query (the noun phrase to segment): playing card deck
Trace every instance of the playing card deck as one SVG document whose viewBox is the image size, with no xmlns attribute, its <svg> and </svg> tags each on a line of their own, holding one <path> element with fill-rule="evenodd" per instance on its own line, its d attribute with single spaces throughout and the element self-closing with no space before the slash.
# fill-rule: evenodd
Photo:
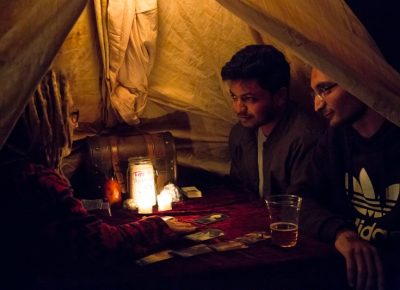
<svg viewBox="0 0 400 290">
<path fill-rule="evenodd" d="M 194 222 L 205 225 L 210 224 L 227 219 L 229 217 L 225 214 L 219 213 L 213 213 L 206 215 L 194 220 Z"/>
<path fill-rule="evenodd" d="M 259 231 L 257 232 L 252 232 L 236 238 L 234 240 L 248 245 L 256 243 L 262 241 L 267 240 L 271 238 L 271 235 L 263 231 Z"/>
<path fill-rule="evenodd" d="M 250 244 L 270 239 L 271 235 L 263 231 L 256 232 L 252 232 L 236 238 L 232 240 L 207 244 L 202 243 L 189 247 L 177 250 L 170 250 L 170 249 L 158 252 L 142 258 L 136 261 L 137 265 L 143 266 L 166 260 L 175 256 L 179 256 L 184 258 L 191 257 L 215 251 L 221 252 L 226 251 L 248 248 Z M 210 240 L 225 235 L 222 230 L 213 228 L 204 230 L 185 236 L 185 238 L 196 242 L 201 242 Z"/>
<path fill-rule="evenodd" d="M 199 189 L 194 186 L 189 186 L 187 187 L 182 187 L 183 194 L 188 198 L 197 198 L 202 197 L 202 193 Z"/>
<path fill-rule="evenodd" d="M 194 246 L 178 250 L 175 250 L 171 251 L 172 254 L 180 256 L 185 258 L 207 253 L 212 252 L 212 249 L 206 245 L 204 244 L 199 244 Z"/>
<path fill-rule="evenodd" d="M 165 250 L 149 255 L 138 260 L 136 260 L 136 264 L 143 266 L 165 260 L 169 259 L 173 257 L 170 252 L 172 251 L 169 249 L 167 250 Z"/>
<path fill-rule="evenodd" d="M 245 244 L 241 242 L 233 240 L 230 241 L 222 242 L 214 244 L 208 246 L 216 251 L 226 251 L 240 249 L 247 248 L 249 247 Z"/>
<path fill-rule="evenodd" d="M 222 230 L 210 228 L 211 229 L 207 229 L 191 234 L 185 236 L 186 239 L 189 239 L 193 241 L 200 242 L 208 240 L 219 237 L 224 235 L 224 233 Z"/>
</svg>

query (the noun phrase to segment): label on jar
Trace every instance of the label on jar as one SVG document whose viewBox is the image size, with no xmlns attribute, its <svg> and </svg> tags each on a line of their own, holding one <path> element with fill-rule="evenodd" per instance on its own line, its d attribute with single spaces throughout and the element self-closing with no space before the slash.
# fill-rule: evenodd
<svg viewBox="0 0 400 290">
<path fill-rule="evenodd" d="M 144 202 L 149 203 L 152 205 L 156 204 L 155 179 L 153 166 L 150 161 L 146 162 L 138 162 L 133 164 L 129 164 L 129 176 L 128 178 L 129 182 L 130 198 L 134 199 L 136 206 L 140 202 Z"/>
</svg>

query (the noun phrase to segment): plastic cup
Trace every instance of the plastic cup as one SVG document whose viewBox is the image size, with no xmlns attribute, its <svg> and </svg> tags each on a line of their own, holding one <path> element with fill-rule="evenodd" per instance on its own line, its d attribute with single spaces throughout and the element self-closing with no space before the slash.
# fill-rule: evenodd
<svg viewBox="0 0 400 290">
<path fill-rule="evenodd" d="M 294 195 L 273 195 L 265 199 L 269 215 L 270 220 L 270 224 L 271 236 L 272 243 L 280 247 L 287 248 L 294 247 L 297 243 L 298 239 L 298 235 L 299 215 L 302 201 L 301 197 Z"/>
</svg>

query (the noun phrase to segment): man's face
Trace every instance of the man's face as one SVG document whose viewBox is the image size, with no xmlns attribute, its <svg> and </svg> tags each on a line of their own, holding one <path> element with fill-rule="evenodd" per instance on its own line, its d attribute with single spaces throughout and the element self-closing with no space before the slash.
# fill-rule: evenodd
<svg viewBox="0 0 400 290">
<path fill-rule="evenodd" d="M 314 105 L 315 110 L 327 119 L 330 126 L 335 127 L 345 123 L 353 123 L 359 119 L 363 115 L 367 108 L 365 104 L 364 104 L 355 97 L 343 89 L 321 72 L 313 68 L 311 75 L 311 87 L 315 94 Z"/>
<path fill-rule="evenodd" d="M 67 134 L 67 139 L 62 149 L 62 157 L 66 157 L 70 154 L 72 150 L 72 146 L 74 131 L 78 126 L 79 116 L 79 111 L 75 105 L 73 100 L 71 96 L 69 94 L 67 97 L 67 110 L 66 114 L 68 114 L 66 122 L 67 122 L 66 131 L 67 129 L 68 136 Z"/>
<path fill-rule="evenodd" d="M 260 87 L 256 80 L 235 80 L 228 82 L 233 103 L 232 103 L 234 111 L 237 115 L 240 122 L 244 127 L 253 128 L 261 126 L 275 120 L 276 114 L 273 97 L 270 92 Z"/>
</svg>

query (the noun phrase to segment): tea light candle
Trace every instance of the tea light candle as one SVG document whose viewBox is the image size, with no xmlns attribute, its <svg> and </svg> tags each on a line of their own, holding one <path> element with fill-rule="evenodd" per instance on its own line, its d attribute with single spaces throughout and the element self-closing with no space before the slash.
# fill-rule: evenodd
<svg viewBox="0 0 400 290">
<path fill-rule="evenodd" d="M 172 199 L 171 195 L 167 192 L 166 191 L 162 191 L 157 197 L 158 209 L 160 211 L 172 210 Z"/>
<path fill-rule="evenodd" d="M 152 212 L 152 205 L 150 204 L 146 204 L 147 203 L 143 204 L 139 204 L 138 209 L 138 213 L 141 214 L 151 214 Z"/>
<path fill-rule="evenodd" d="M 140 192 L 137 198 L 138 213 L 141 214 L 147 214 L 152 213 L 153 206 L 151 198 L 148 197 L 150 196 L 146 194 L 142 192 L 141 194 Z"/>
</svg>

